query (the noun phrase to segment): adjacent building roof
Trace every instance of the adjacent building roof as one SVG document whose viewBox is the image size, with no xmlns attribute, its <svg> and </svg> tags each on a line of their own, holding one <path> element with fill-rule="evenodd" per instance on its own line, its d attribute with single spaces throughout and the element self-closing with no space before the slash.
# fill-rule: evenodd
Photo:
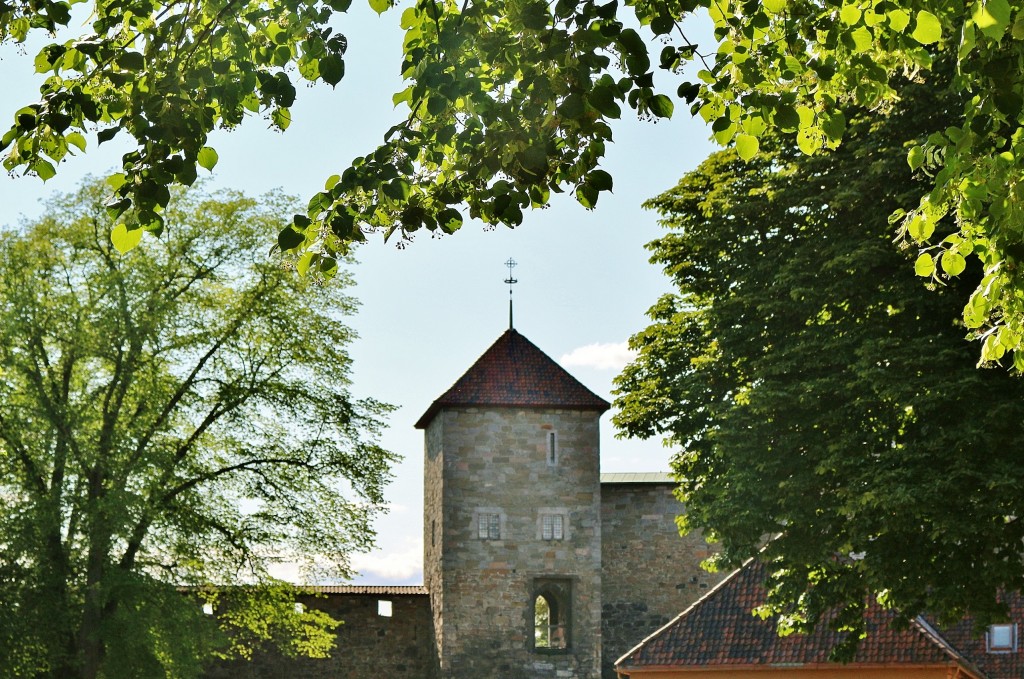
<svg viewBox="0 0 1024 679">
<path fill-rule="evenodd" d="M 349 585 L 331 585 L 327 586 L 311 586 L 311 590 L 319 594 L 343 594 L 399 596 L 404 595 L 427 595 L 429 591 L 423 586 L 371 586 Z"/>
<path fill-rule="evenodd" d="M 478 406 L 563 409 L 605 411 L 610 407 L 609 403 L 589 390 L 531 342 L 511 327 L 456 381 L 454 385 L 433 403 L 416 423 L 417 428 L 425 428 L 441 408 L 445 407 Z"/>
<path fill-rule="evenodd" d="M 812 634 L 778 637 L 775 620 L 763 620 L 750 612 L 766 600 L 764 567 L 759 564 L 751 563 L 728 577 L 675 619 L 645 639 L 616 662 L 616 669 L 625 672 L 644 670 L 724 669 L 817 666 L 828 664 L 829 653 L 840 640 L 840 635 L 821 624 Z M 863 666 L 917 666 L 956 665 L 972 676 L 987 679 L 1018 679 L 1024 675 L 1024 663 L 1019 652 L 1003 654 L 986 653 L 985 640 L 975 638 L 969 620 L 954 628 L 939 631 L 925 619 L 918 618 L 907 629 L 897 630 L 890 625 L 896 614 L 874 603 L 866 609 L 868 636 L 861 644 L 852 663 Z M 1022 613 L 1019 596 L 1010 611 L 1015 615 Z"/>
<path fill-rule="evenodd" d="M 646 472 L 642 473 L 604 473 L 600 474 L 600 483 L 605 484 L 627 484 L 644 483 L 667 484 L 675 484 L 676 482 L 672 474 L 660 472 Z"/>
</svg>

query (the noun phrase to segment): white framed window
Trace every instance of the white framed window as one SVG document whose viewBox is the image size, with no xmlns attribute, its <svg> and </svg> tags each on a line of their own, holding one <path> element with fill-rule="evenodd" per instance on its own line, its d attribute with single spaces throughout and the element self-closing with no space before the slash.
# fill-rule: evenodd
<svg viewBox="0 0 1024 679">
<path fill-rule="evenodd" d="M 564 540 L 564 516 L 561 514 L 541 514 L 541 536 L 544 541 L 560 540 Z"/>
<path fill-rule="evenodd" d="M 556 466 L 558 463 L 558 446 L 557 435 L 555 431 L 549 431 L 547 434 L 547 464 L 550 466 Z"/>
<path fill-rule="evenodd" d="M 501 538 L 500 523 L 500 514 L 496 513 L 488 513 L 480 512 L 477 518 L 477 528 L 478 538 L 482 540 L 497 540 Z"/>
<path fill-rule="evenodd" d="M 991 653 L 1007 653 L 1017 651 L 1017 625 L 1013 623 L 1006 623 L 1004 624 L 996 624 L 990 625 L 986 633 L 986 643 L 987 651 Z"/>
</svg>

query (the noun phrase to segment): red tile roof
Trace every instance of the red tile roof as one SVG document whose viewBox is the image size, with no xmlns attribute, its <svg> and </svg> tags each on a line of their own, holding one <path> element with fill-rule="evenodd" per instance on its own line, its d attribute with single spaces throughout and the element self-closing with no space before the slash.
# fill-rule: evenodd
<svg viewBox="0 0 1024 679">
<path fill-rule="evenodd" d="M 427 595 L 429 591 L 423 586 L 398 586 L 386 585 L 382 586 L 362 585 L 328 585 L 324 586 L 312 586 L 308 588 L 319 594 L 345 594 L 368 595 L 387 595 L 391 596 L 414 595 Z"/>
<path fill-rule="evenodd" d="M 515 330 L 509 329 L 481 356 L 453 386 L 434 402 L 416 423 L 417 428 L 425 428 L 441 408 L 452 406 L 483 406 L 588 410 L 603 412 L 609 408 L 609 403 L 589 390 L 542 351 Z"/>
<path fill-rule="evenodd" d="M 828 655 L 842 637 L 821 624 L 812 634 L 778 637 L 775 619 L 764 620 L 751 614 L 751 610 L 765 601 L 764 570 L 760 564 L 751 563 L 731 575 L 674 620 L 651 635 L 617 661 L 616 668 L 623 671 L 662 668 L 724 668 L 817 665 L 828 664 Z M 972 637 L 970 621 L 954 628 L 938 631 L 923 619 L 917 619 L 906 630 L 896 630 L 890 624 L 895 614 L 873 603 L 866 611 L 868 636 L 861 644 L 852 663 L 863 666 L 880 665 L 957 665 L 973 676 L 995 679 L 1024 678 L 1024 664 L 1019 653 L 997 655 L 985 652 L 985 640 Z M 1015 620 L 1023 620 L 1020 596 L 1011 608 Z"/>
</svg>

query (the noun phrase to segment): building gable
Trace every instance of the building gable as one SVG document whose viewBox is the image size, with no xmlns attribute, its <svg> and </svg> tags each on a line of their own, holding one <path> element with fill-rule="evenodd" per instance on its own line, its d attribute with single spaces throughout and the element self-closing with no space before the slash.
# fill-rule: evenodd
<svg viewBox="0 0 1024 679">
<path fill-rule="evenodd" d="M 610 407 L 609 403 L 589 390 L 525 337 L 513 329 L 509 329 L 441 396 L 434 401 L 414 426 L 424 430 L 441 408 L 475 406 L 590 410 L 602 413 Z"/>
</svg>

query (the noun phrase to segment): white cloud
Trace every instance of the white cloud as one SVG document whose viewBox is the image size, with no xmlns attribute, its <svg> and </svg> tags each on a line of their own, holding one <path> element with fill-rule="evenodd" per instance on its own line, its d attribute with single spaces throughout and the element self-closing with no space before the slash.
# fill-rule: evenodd
<svg viewBox="0 0 1024 679">
<path fill-rule="evenodd" d="M 619 343 L 596 343 L 579 347 L 561 356 L 559 361 L 563 366 L 586 367 L 602 370 L 620 370 L 636 356 L 635 352 L 629 349 L 627 341 Z"/>
<path fill-rule="evenodd" d="M 418 584 L 422 581 L 422 570 L 423 548 L 421 539 L 408 539 L 404 548 L 398 551 L 375 551 L 368 553 L 356 554 L 352 556 L 352 567 L 361 574 L 355 579 L 357 583 L 381 585 Z"/>
</svg>

